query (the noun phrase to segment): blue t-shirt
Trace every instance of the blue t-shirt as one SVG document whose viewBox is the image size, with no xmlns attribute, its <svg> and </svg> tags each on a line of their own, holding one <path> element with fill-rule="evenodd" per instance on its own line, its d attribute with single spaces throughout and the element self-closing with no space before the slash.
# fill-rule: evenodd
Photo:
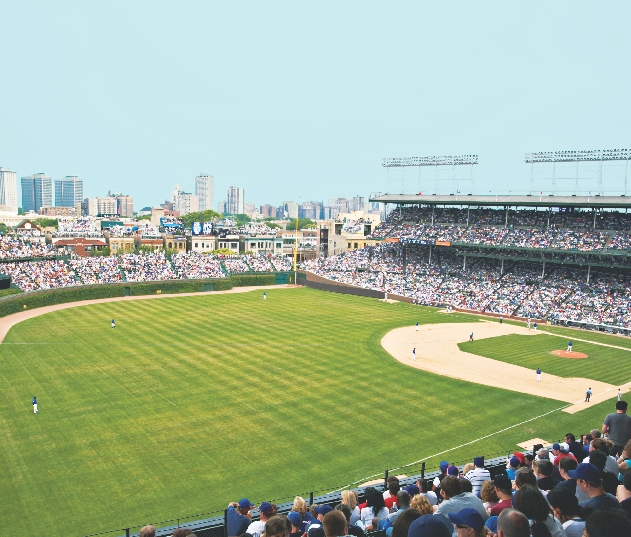
<svg viewBox="0 0 631 537">
<path fill-rule="evenodd" d="M 579 503 L 580 506 L 584 508 L 588 507 L 594 510 L 602 510 L 619 509 L 620 505 L 616 497 L 609 493 L 605 493 L 605 494 L 594 497 Z"/>
<path fill-rule="evenodd" d="M 246 532 L 247 529 L 251 522 L 250 518 L 238 512 L 239 511 L 232 506 L 229 506 L 227 514 L 227 530 L 228 536 L 238 536 Z"/>
<path fill-rule="evenodd" d="M 32 403 L 33 405 L 37 404 L 37 400 L 36 397 L 34 397 Z"/>
</svg>

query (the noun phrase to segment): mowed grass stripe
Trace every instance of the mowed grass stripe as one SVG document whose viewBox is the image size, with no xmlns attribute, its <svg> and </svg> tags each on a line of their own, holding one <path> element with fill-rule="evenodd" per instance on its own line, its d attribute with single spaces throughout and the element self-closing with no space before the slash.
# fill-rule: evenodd
<svg viewBox="0 0 631 537">
<path fill-rule="evenodd" d="M 558 337 L 540 334 L 535 337 L 515 334 L 511 334 L 472 342 L 465 342 L 458 345 L 462 351 L 525 367 L 534 370 L 539 367 L 546 373 L 566 378 L 575 377 L 582 377 L 614 384 L 627 383 L 631 378 L 631 356 L 627 351 L 583 342 L 575 342 L 572 350 L 588 354 L 588 359 L 577 360 L 560 357 L 550 354 L 553 350 L 566 350 L 566 341 Z"/>
<path fill-rule="evenodd" d="M 15 325 L 0 348 L 0 486 L 8 492 L 0 510 L 6 529 L 41 534 L 41 521 L 48 523 L 47 535 L 78 535 L 223 508 L 227 501 L 246 495 L 257 501 L 338 486 L 432 454 L 558 407 L 558 402 L 435 376 L 403 365 L 381 349 L 380 340 L 391 329 L 420 322 L 470 322 L 471 316 L 437 314 L 434 309 L 303 289 L 270 292 L 264 303 L 259 292 L 99 304 L 52 313 Z M 534 423 L 453 453 L 457 458 L 515 448 L 513 443 L 533 436 Z M 37 393 L 42 412 L 34 417 L 29 402 Z M 560 416 L 561 429 L 578 416 Z M 108 325 L 113 316 L 118 324 L 114 331 Z"/>
</svg>

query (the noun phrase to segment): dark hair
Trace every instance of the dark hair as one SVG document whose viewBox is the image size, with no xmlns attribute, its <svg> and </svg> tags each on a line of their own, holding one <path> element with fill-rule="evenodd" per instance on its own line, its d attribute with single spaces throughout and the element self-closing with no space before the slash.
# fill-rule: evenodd
<svg viewBox="0 0 631 537">
<path fill-rule="evenodd" d="M 417 481 L 419 488 L 421 492 L 427 492 L 428 490 L 428 483 L 426 479 L 418 479 Z"/>
<path fill-rule="evenodd" d="M 570 440 L 570 442 L 575 442 L 576 440 L 575 436 L 571 433 L 566 433 L 565 438 L 569 438 Z"/>
<path fill-rule="evenodd" d="M 525 485 L 531 485 L 535 487 L 537 483 L 536 478 L 532 470 L 528 469 L 524 469 L 516 473 L 515 483 L 518 488 L 520 488 Z"/>
<path fill-rule="evenodd" d="M 465 478 L 461 478 L 459 479 L 460 487 L 460 491 L 461 493 L 468 492 L 472 492 L 473 490 L 472 484 L 470 480 Z"/>
<path fill-rule="evenodd" d="M 172 537 L 188 537 L 192 536 L 195 537 L 195 535 L 192 530 L 191 530 L 187 528 L 178 528 L 173 532 Z"/>
<path fill-rule="evenodd" d="M 453 476 L 446 476 L 441 480 L 440 484 L 441 488 L 448 497 L 453 497 L 461 493 L 461 491 L 459 479 Z"/>
<path fill-rule="evenodd" d="M 546 477 L 548 477 L 552 476 L 553 472 L 553 464 L 549 461 L 543 460 L 538 462 L 538 469 L 540 473 Z M 568 457 L 563 457 L 566 458 L 570 458 Z"/>
<path fill-rule="evenodd" d="M 398 479 L 394 480 L 389 479 L 388 484 L 388 490 L 392 496 L 396 496 L 400 489 L 400 484 Z"/>
<path fill-rule="evenodd" d="M 613 509 L 608 511 L 595 511 L 587 520 L 585 529 L 588 537 L 607 537 L 627 535 L 631 535 L 631 521 L 625 511 L 618 509 Z"/>
<path fill-rule="evenodd" d="M 626 410 L 628 407 L 628 403 L 625 401 L 621 400 L 617 402 L 616 403 L 616 410 Z"/>
<path fill-rule="evenodd" d="M 582 516 L 582 509 L 579 504 L 576 495 L 569 488 L 563 487 L 558 487 L 549 491 L 547 498 L 548 503 L 554 508 L 559 509 L 563 515 L 569 517 Z"/>
<path fill-rule="evenodd" d="M 350 508 L 347 504 L 341 503 L 335 507 L 335 509 L 340 511 L 345 515 L 347 522 L 347 523 L 351 521 L 350 520 L 352 512 Z"/>
<path fill-rule="evenodd" d="M 264 532 L 266 537 L 278 535 L 283 535 L 287 534 L 291 532 L 291 524 L 288 518 L 275 515 L 267 519 Z"/>
<path fill-rule="evenodd" d="M 607 460 L 607 455 L 603 452 L 599 450 L 593 450 L 589 456 L 590 463 L 597 467 L 597 468 L 601 474 L 601 476 L 604 471 Z"/>
<path fill-rule="evenodd" d="M 397 494 L 397 498 L 396 502 L 399 509 L 405 508 L 409 507 L 410 503 L 410 496 L 408 492 L 404 490 L 400 490 Z"/>
<path fill-rule="evenodd" d="M 564 457 L 560 459 L 559 463 L 559 467 L 565 471 L 567 472 L 571 470 L 576 470 L 578 464 L 576 460 L 571 457 Z"/>
<path fill-rule="evenodd" d="M 377 516 L 380 511 L 385 507 L 385 502 L 382 493 L 378 491 L 373 487 L 367 487 L 365 490 L 365 495 L 367 507 L 372 508 L 373 512 L 373 516 Z"/>
<path fill-rule="evenodd" d="M 535 487 L 527 484 L 519 489 L 513 501 L 514 507 L 523 513 L 530 520 L 542 522 L 546 520 L 550 513 L 550 509 L 548 503 L 542 493 Z"/>
<path fill-rule="evenodd" d="M 628 468 L 624 473 L 624 477 L 623 484 L 624 486 L 627 490 L 631 491 L 631 468 Z"/>
<path fill-rule="evenodd" d="M 398 517 L 394 525 L 391 537 L 407 537 L 409 528 L 414 521 L 422 516 L 420 512 L 415 509 L 410 508 L 403 511 Z"/>
<path fill-rule="evenodd" d="M 610 454 L 610 448 L 613 447 L 613 443 L 607 439 L 601 438 L 596 438 L 590 443 L 594 451 L 597 450 L 601 451 L 608 455 Z"/>
</svg>

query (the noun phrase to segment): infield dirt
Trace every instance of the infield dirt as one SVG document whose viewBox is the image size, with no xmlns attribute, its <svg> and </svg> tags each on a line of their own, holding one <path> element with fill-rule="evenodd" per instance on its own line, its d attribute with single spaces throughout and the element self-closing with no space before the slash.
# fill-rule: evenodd
<svg viewBox="0 0 631 537">
<path fill-rule="evenodd" d="M 385 350 L 399 361 L 413 367 L 437 374 L 476 383 L 562 401 L 569 404 L 563 411 L 573 413 L 616 396 L 618 387 L 606 383 L 585 378 L 565 378 L 546 374 L 543 356 L 541 382 L 537 382 L 535 371 L 527 368 L 461 351 L 457 344 L 469 341 L 469 336 L 472 332 L 476 340 L 511 334 L 518 334 L 536 337 L 540 334 L 535 331 L 510 324 L 501 324 L 494 322 L 481 321 L 466 323 L 452 323 L 421 325 L 417 332 L 414 326 L 395 329 L 384 336 L 381 343 Z M 593 393 L 590 403 L 584 403 L 585 393 L 589 387 Z M 412 359 L 412 348 L 416 348 L 417 360 Z M 631 382 L 621 387 L 625 391 L 631 388 Z"/>
</svg>

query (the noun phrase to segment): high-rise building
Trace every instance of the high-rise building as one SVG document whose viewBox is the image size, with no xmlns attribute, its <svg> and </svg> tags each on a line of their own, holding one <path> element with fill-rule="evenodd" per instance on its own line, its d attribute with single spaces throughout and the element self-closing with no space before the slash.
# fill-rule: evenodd
<svg viewBox="0 0 631 537">
<path fill-rule="evenodd" d="M 117 214 L 123 217 L 133 217 L 133 197 L 126 195 L 118 194 L 114 196 L 117 202 Z"/>
<path fill-rule="evenodd" d="M 213 176 L 205 174 L 199 174 L 195 180 L 195 194 L 198 198 L 199 202 L 199 211 L 212 210 L 213 202 L 213 196 L 214 180 Z"/>
<path fill-rule="evenodd" d="M 66 178 L 54 180 L 55 194 L 55 207 L 76 207 L 83 199 L 83 181 L 76 176 L 66 176 Z"/>
<path fill-rule="evenodd" d="M 227 202 L 228 201 L 224 200 L 218 203 L 217 213 L 224 214 L 228 212 L 227 209 Z"/>
<path fill-rule="evenodd" d="M 349 200 L 346 198 L 334 197 L 329 199 L 329 206 L 338 210 L 338 213 L 349 213 Z"/>
<path fill-rule="evenodd" d="M 197 196 L 183 191 L 179 191 L 177 196 L 174 200 L 173 209 L 174 211 L 178 211 L 181 216 L 191 213 L 199 211 L 199 201 Z"/>
<path fill-rule="evenodd" d="M 43 173 L 38 173 L 31 176 L 21 178 L 22 194 L 22 207 L 24 212 L 34 211 L 37 212 L 42 206 L 53 206 L 53 181 L 51 177 L 47 176 Z"/>
<path fill-rule="evenodd" d="M 227 212 L 231 214 L 244 214 L 244 189 L 232 186 L 228 188 L 227 197 Z"/>
<path fill-rule="evenodd" d="M 17 195 L 17 173 L 4 168 L 0 167 L 0 205 L 9 208 L 13 212 L 17 212 L 18 208 Z"/>
<path fill-rule="evenodd" d="M 288 218 L 298 218 L 298 210 L 299 208 L 297 203 L 292 201 L 285 201 L 284 203 L 283 201 L 284 211 L 285 213 Z"/>
<path fill-rule="evenodd" d="M 359 195 L 354 197 L 350 200 L 349 206 L 349 210 L 352 211 L 363 211 L 366 209 L 366 205 L 364 199 L 364 197 Z"/>
<path fill-rule="evenodd" d="M 259 214 L 254 203 L 250 202 L 245 202 L 244 205 L 244 214 L 245 214 L 252 217 L 257 215 Z"/>
<path fill-rule="evenodd" d="M 276 207 L 266 204 L 267 205 L 260 206 L 260 212 L 263 217 L 274 217 L 275 219 L 277 212 Z"/>
</svg>

